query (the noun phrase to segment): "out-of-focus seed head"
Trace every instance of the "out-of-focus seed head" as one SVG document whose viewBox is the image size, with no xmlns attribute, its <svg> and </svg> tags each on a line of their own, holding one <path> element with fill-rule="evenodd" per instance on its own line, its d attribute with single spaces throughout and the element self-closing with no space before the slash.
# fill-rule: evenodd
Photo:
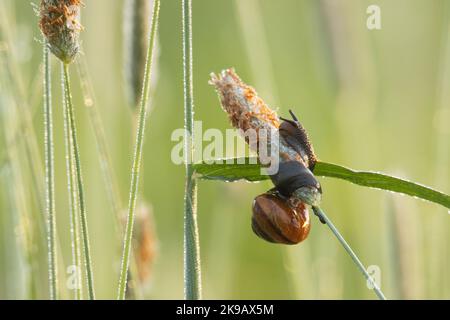
<svg viewBox="0 0 450 320">
<path fill-rule="evenodd" d="M 40 20 L 39 24 L 41 31 L 47 40 L 50 51 L 64 63 L 67 64 L 72 62 L 75 58 L 80 49 L 79 36 L 82 27 L 80 23 L 80 16 L 82 3 L 81 0 L 41 0 L 39 14 Z"/>
<path fill-rule="evenodd" d="M 135 239 L 135 256 L 137 259 L 137 265 L 140 281 L 143 284 L 149 281 L 152 273 L 152 269 L 157 253 L 157 240 L 155 232 L 155 224 L 151 207 L 141 203 L 136 214 L 136 219 L 134 239 Z"/>
<path fill-rule="evenodd" d="M 138 281 L 140 285 L 144 285 L 150 281 L 152 273 L 152 268 L 156 258 L 158 249 L 158 241 L 156 233 L 155 222 L 153 216 L 152 207 L 144 202 L 140 202 L 136 208 L 136 212 L 133 236 L 133 247 L 137 270 L 139 278 L 134 280 Z M 126 222 L 126 214 L 125 212 L 123 218 L 121 221 L 125 228 Z"/>
<path fill-rule="evenodd" d="M 142 83 L 144 78 L 147 50 L 148 39 L 150 26 L 150 18 L 154 0 L 124 0 L 123 30 L 124 40 L 124 73 L 126 94 L 129 105 L 136 109 L 140 101 L 142 88 Z M 154 59 L 154 65 L 153 69 L 155 70 L 155 63 L 157 59 Z M 152 83 L 156 78 L 153 74 Z M 155 57 L 159 54 L 156 52 Z"/>
</svg>

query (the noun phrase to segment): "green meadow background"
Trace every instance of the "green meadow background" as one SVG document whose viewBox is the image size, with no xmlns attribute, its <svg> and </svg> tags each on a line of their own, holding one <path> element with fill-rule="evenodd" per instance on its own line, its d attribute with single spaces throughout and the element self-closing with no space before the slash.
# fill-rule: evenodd
<svg viewBox="0 0 450 320">
<path fill-rule="evenodd" d="M 209 74 L 233 66 L 243 80 L 255 87 L 262 98 L 285 117 L 290 107 L 294 110 L 309 133 L 319 158 L 356 169 L 382 171 L 431 186 L 448 193 L 450 189 L 449 153 L 450 119 L 450 0 L 353 0 L 193 0 L 193 23 L 195 119 L 203 121 L 203 129 L 216 128 L 224 132 L 230 126 L 213 88 L 208 84 Z M 43 168 L 42 44 L 37 19 L 29 0 L 0 0 L 0 299 L 48 298 L 48 288 L 43 213 L 39 208 L 40 197 L 36 186 L 44 187 Z M 200 181 L 198 196 L 198 212 L 204 299 L 375 299 L 375 294 L 367 288 L 364 278 L 328 229 L 313 216 L 311 233 L 307 240 L 296 246 L 273 245 L 255 237 L 250 226 L 252 198 L 271 187 L 270 183 L 226 183 Z M 322 206 L 366 266 L 377 265 L 381 271 L 381 287 L 388 299 L 450 299 L 450 217 L 446 208 L 408 197 L 365 188 L 328 178 L 320 180 L 324 192 Z M 157 253 L 149 280 L 143 287 L 143 297 L 150 299 L 183 299 L 183 220 L 184 166 L 171 163 L 171 151 L 176 142 L 170 141 L 173 130 L 184 127 L 183 106 L 181 1 L 162 0 L 157 58 L 146 133 L 139 199 L 151 205 L 157 237 Z M 95 93 L 95 104 L 104 127 L 122 203 L 127 204 L 134 141 L 133 114 L 126 98 L 123 71 L 123 0 L 86 0 L 82 13 L 82 58 L 86 61 Z M 102 177 L 93 131 L 83 99 L 76 67 L 72 66 L 72 79 L 80 143 L 97 298 L 116 298 L 122 237 L 114 230 L 114 217 Z M 71 257 L 59 62 L 52 56 L 57 226 L 59 241 L 59 280 L 63 299 L 73 297 L 66 287 L 66 269 L 71 263 Z M 366 26 L 367 8 L 372 3 L 381 7 L 382 30 L 369 31 Z M 26 142 L 37 142 L 35 154 L 27 154 Z M 31 262 L 25 254 L 30 245 L 37 254 Z M 34 182 L 31 168 L 42 174 Z M 31 237 L 29 230 L 41 230 Z"/>
</svg>

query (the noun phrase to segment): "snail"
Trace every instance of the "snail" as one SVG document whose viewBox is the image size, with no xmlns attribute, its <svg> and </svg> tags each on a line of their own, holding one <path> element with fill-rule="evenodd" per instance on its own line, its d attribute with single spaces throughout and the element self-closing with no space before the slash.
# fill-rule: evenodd
<svg viewBox="0 0 450 320">
<path fill-rule="evenodd" d="M 308 236 L 310 229 L 310 220 L 308 210 L 304 202 L 299 202 L 295 207 L 276 190 L 267 192 L 256 197 L 253 202 L 252 229 L 257 236 L 269 242 L 287 244 L 296 244 L 304 240 Z"/>
<path fill-rule="evenodd" d="M 315 206 L 320 202 L 322 191 L 320 184 L 315 177 L 312 172 L 317 161 L 312 146 L 309 141 L 306 131 L 291 110 L 292 121 L 283 118 L 279 130 L 280 136 L 299 154 L 303 161 L 297 161 L 293 160 L 280 162 L 278 172 L 270 177 L 275 187 L 267 192 L 257 196 L 253 202 L 252 229 L 257 236 L 272 243 L 291 244 L 296 244 L 306 239 L 311 228 L 309 215 L 308 206 Z M 320 216 L 321 223 L 325 223 Z"/>
</svg>

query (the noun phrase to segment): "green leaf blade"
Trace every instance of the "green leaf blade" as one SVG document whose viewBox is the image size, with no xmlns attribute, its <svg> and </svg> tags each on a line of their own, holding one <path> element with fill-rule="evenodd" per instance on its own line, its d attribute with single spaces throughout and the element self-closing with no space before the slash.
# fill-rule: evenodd
<svg viewBox="0 0 450 320">
<path fill-rule="evenodd" d="M 385 190 L 405 194 L 417 198 L 440 204 L 450 209 L 450 196 L 438 191 L 424 185 L 413 182 L 403 179 L 387 175 L 382 173 L 369 171 L 356 171 L 339 165 L 323 162 L 318 162 L 314 170 L 314 174 L 318 176 L 337 178 L 348 181 L 361 186 Z"/>
<path fill-rule="evenodd" d="M 244 180 L 250 182 L 256 182 L 270 179 L 269 176 L 262 174 L 262 166 L 257 162 L 257 158 L 237 158 L 233 159 L 221 159 L 217 160 L 213 163 L 204 162 L 202 163 L 194 164 L 194 169 L 197 177 L 203 180 L 217 180 L 227 182 L 235 182 Z"/>
<path fill-rule="evenodd" d="M 335 178 L 347 181 L 361 186 L 379 189 L 403 194 L 436 203 L 450 209 L 450 196 L 427 186 L 406 180 L 381 173 L 369 171 L 358 171 L 342 166 L 330 163 L 322 162 L 317 162 L 314 169 L 314 174 L 318 176 Z M 197 177 L 204 180 L 216 180 L 228 182 L 232 182 L 242 180 L 253 182 L 261 181 L 269 179 L 269 176 L 263 173 L 261 164 L 257 163 L 256 158 L 237 158 L 235 159 L 222 159 L 218 160 L 214 163 L 199 163 L 194 165 L 194 167 Z"/>
</svg>

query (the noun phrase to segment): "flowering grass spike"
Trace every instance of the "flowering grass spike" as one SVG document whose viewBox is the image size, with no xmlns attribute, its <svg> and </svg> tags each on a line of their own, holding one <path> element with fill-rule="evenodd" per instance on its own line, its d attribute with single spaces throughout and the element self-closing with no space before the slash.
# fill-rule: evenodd
<svg viewBox="0 0 450 320">
<path fill-rule="evenodd" d="M 39 15 L 40 19 L 39 24 L 40 28 L 48 43 L 48 46 L 52 53 L 60 59 L 63 63 L 68 64 L 72 62 L 75 58 L 80 49 L 79 36 L 82 27 L 80 21 L 80 16 L 82 3 L 81 0 L 41 0 Z"/>
</svg>

